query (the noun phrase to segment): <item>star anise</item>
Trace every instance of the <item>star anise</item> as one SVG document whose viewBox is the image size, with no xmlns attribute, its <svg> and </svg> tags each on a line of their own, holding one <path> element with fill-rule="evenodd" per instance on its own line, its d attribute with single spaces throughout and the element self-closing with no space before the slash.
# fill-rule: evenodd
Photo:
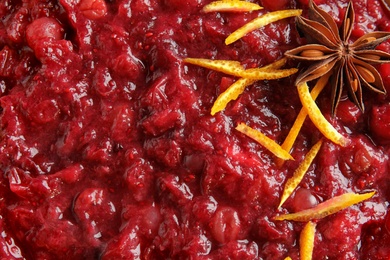
<svg viewBox="0 0 390 260">
<path fill-rule="evenodd" d="M 376 68 L 372 65 L 390 62 L 390 54 L 374 49 L 380 44 L 390 38 L 390 32 L 373 32 L 366 34 L 359 38 L 354 42 L 350 42 L 350 37 L 353 27 L 355 16 L 352 2 L 349 2 L 341 27 L 339 29 L 333 17 L 320 8 L 310 0 L 308 14 L 308 19 L 303 17 L 298 17 L 296 22 L 298 30 L 304 34 L 308 44 L 299 47 L 288 51 L 285 54 L 287 57 L 308 62 L 311 64 L 297 77 L 296 82 L 297 85 L 316 79 L 328 73 L 332 73 L 331 79 L 332 93 L 332 114 L 334 114 L 339 102 L 344 88 L 348 89 L 349 98 L 364 112 L 362 85 L 376 92 L 385 94 L 386 90 L 383 85 L 382 79 Z"/>
</svg>

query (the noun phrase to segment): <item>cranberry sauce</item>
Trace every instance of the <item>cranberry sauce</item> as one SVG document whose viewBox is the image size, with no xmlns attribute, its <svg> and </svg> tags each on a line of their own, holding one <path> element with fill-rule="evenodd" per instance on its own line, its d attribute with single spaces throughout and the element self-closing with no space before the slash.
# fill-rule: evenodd
<svg viewBox="0 0 390 260">
<path fill-rule="evenodd" d="M 330 88 L 324 89 L 317 102 L 321 110 L 337 129 L 351 138 L 352 144 L 344 149 L 327 140 L 299 187 L 279 210 L 277 208 L 285 181 L 290 177 L 310 148 L 322 136 L 310 121 L 306 121 L 291 153 L 295 159 L 278 168 L 274 156 L 263 147 L 234 129 L 238 123 L 244 122 L 280 143 L 284 140 L 301 107 L 293 77 L 272 81 L 259 81 L 247 88 L 237 100 L 230 103 L 224 111 L 211 117 L 210 110 L 217 96 L 237 79 L 217 72 L 183 63 L 185 57 L 238 60 L 246 67 L 263 66 L 283 57 L 284 52 L 303 43 L 294 25 L 294 18 L 281 20 L 251 33 L 233 44 L 226 46 L 224 40 L 231 32 L 263 13 L 285 9 L 300 8 L 307 14 L 307 0 L 258 1 L 265 9 L 244 13 L 203 13 L 202 8 L 210 0 L 29 0 L 1 0 L 0 5 L 0 173 L 0 259 L 283 259 L 288 256 L 299 259 L 299 235 L 304 223 L 272 220 L 278 214 L 302 210 L 346 192 L 365 192 L 375 190 L 377 194 L 371 199 L 318 221 L 313 259 L 388 259 L 390 255 L 390 213 L 387 209 L 390 201 L 389 155 L 390 151 L 390 105 L 388 96 L 365 92 L 366 113 L 362 112 L 344 96 L 333 119 L 330 115 Z M 352 38 L 376 30 L 390 30 L 390 18 L 377 0 L 354 0 L 357 21 Z M 319 1 L 318 4 L 339 22 L 348 3 L 344 0 Z M 390 65 L 379 67 L 386 87 L 390 92 Z M 390 43 L 384 43 L 378 48 L 390 52 Z M 288 67 L 301 66 L 290 61 Z"/>
</svg>

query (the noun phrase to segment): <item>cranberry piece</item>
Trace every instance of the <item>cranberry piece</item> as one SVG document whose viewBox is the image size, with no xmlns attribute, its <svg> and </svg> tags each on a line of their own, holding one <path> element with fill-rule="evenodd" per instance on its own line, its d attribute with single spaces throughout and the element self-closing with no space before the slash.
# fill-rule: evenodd
<svg viewBox="0 0 390 260">
<path fill-rule="evenodd" d="M 262 2 L 262 6 L 267 9 L 272 11 L 286 9 L 288 5 L 291 2 L 288 0 L 277 0 L 279 1 L 273 0 L 263 0 Z"/>
<path fill-rule="evenodd" d="M 140 239 L 137 233 L 137 228 L 131 227 L 132 228 L 127 228 L 120 233 L 117 237 L 109 242 L 105 248 L 99 259 L 105 260 L 116 259 L 141 259 L 140 250 Z"/>
<path fill-rule="evenodd" d="M 370 123 L 370 128 L 377 142 L 384 144 L 386 144 L 390 143 L 390 106 L 389 104 L 385 104 L 385 105 L 373 107 L 371 114 Z"/>
<path fill-rule="evenodd" d="M 183 205 L 190 202 L 192 200 L 193 196 L 193 195 L 190 189 L 186 184 L 181 182 L 177 176 L 169 175 L 164 177 L 160 178 L 160 188 L 162 192 L 166 192 L 171 200 L 178 203 L 179 204 Z"/>
<path fill-rule="evenodd" d="M 113 123 L 111 129 L 111 133 L 112 139 L 116 142 L 127 141 L 125 140 L 129 139 L 129 134 L 131 130 L 132 125 L 135 120 L 135 113 L 131 108 L 130 106 L 126 105 L 118 105 L 118 106 L 114 111 L 114 116 Z"/>
<path fill-rule="evenodd" d="M 208 222 L 211 219 L 217 208 L 218 204 L 216 200 L 213 197 L 209 196 L 209 197 L 202 198 L 204 197 L 193 199 L 195 200 L 193 205 L 192 212 L 196 218 L 204 222 Z"/>
<path fill-rule="evenodd" d="M 29 10 L 26 8 L 22 7 L 12 16 L 6 29 L 9 40 L 16 43 L 21 43 L 23 40 L 24 33 L 26 28 L 27 23 L 28 25 Z"/>
<path fill-rule="evenodd" d="M 73 211 L 86 233 L 86 237 L 91 244 L 99 245 L 99 239 L 104 239 L 104 236 L 112 229 L 116 229 L 115 224 L 109 224 L 116 220 L 116 208 L 114 204 L 111 200 L 108 191 L 102 188 L 89 188 L 80 193 L 80 194 L 75 201 Z"/>
<path fill-rule="evenodd" d="M 144 143 L 144 148 L 149 157 L 150 156 L 160 163 L 168 167 L 174 167 L 178 165 L 181 161 L 182 155 L 182 147 L 174 140 L 170 140 L 162 137 L 160 138 L 156 138 L 148 140 Z"/>
<path fill-rule="evenodd" d="M 318 200 L 316 198 L 309 189 L 301 188 L 297 190 L 294 197 L 292 206 L 295 212 L 296 212 L 311 208 L 317 205 L 318 204 Z"/>
<path fill-rule="evenodd" d="M 223 244 L 237 239 L 241 224 L 240 225 L 240 220 L 237 211 L 232 208 L 228 207 L 222 207 L 217 210 L 214 216 L 211 223 L 212 231 L 213 236 L 218 242 Z"/>
<path fill-rule="evenodd" d="M 167 7 L 175 9 L 184 11 L 188 11 L 193 8 L 195 8 L 201 6 L 201 0 L 190 1 L 183 3 L 183 1 L 177 0 L 163 0 L 164 3 Z"/>
<path fill-rule="evenodd" d="M 81 12 L 82 10 L 83 15 L 89 19 L 97 19 L 103 17 L 107 14 L 107 7 L 104 1 L 105 0 L 82 0 L 79 5 Z"/>
<path fill-rule="evenodd" d="M 29 46 L 34 50 L 36 49 L 40 41 L 50 39 L 59 40 L 64 37 L 64 31 L 61 25 L 55 19 L 47 17 L 43 17 L 33 21 L 32 23 L 27 26 L 26 33 L 26 39 Z"/>
<path fill-rule="evenodd" d="M 385 219 L 385 226 L 388 233 L 390 234 L 390 211 L 388 211 Z"/>
<path fill-rule="evenodd" d="M 161 134 L 173 128 L 182 121 L 183 121 L 180 111 L 175 111 L 171 109 L 166 109 L 162 111 L 157 113 L 153 114 L 147 118 L 142 122 L 142 125 L 147 133 L 156 136 Z"/>
<path fill-rule="evenodd" d="M 357 123 L 359 118 L 362 114 L 361 110 L 353 103 L 349 100 L 345 100 L 345 101 L 339 103 L 337 110 L 337 117 L 347 124 L 352 125 Z"/>
<path fill-rule="evenodd" d="M 390 90 L 390 64 L 382 64 L 378 69 L 382 77 L 384 85 L 388 93 Z M 383 51 L 389 52 L 390 47 L 386 47 L 388 48 L 383 48 Z M 388 30 L 390 29 L 390 25 L 389 23 L 389 27 L 385 29 Z"/>
<path fill-rule="evenodd" d="M 7 46 L 5 46 L 0 52 L 0 76 L 4 77 L 8 77 L 12 75 L 14 64 L 15 66 L 16 58 L 16 53 L 11 49 Z"/>
<path fill-rule="evenodd" d="M 55 173 L 54 175 L 66 183 L 70 184 L 73 183 L 74 183 L 79 180 L 83 170 L 83 166 L 79 164 L 74 164 Z"/>
<path fill-rule="evenodd" d="M 152 189 L 153 179 L 151 174 L 153 169 L 148 162 L 144 160 L 139 161 L 134 163 L 127 169 L 124 175 L 125 182 L 129 190 L 131 191 L 132 195 L 136 201 L 142 201 L 147 199 L 151 197 Z"/>
<path fill-rule="evenodd" d="M 96 69 L 96 72 L 93 79 L 93 86 L 97 93 L 103 97 L 109 96 L 117 87 L 116 83 L 112 77 L 108 69 L 108 68 L 101 67 L 101 68 Z"/>
<path fill-rule="evenodd" d="M 133 56 L 126 53 L 119 55 L 114 62 L 113 67 L 114 71 L 123 76 L 126 76 L 131 78 L 132 79 L 136 79 L 139 75 L 142 69 L 142 63 Z"/>
<path fill-rule="evenodd" d="M 29 110 L 31 120 L 38 124 L 45 124 L 54 121 L 58 116 L 60 111 L 55 101 L 56 100 L 46 100 L 39 103 L 32 107 L 33 108 Z"/>
<path fill-rule="evenodd" d="M 305 6 L 308 6 L 309 2 L 309 0 L 299 0 L 300 3 Z M 314 0 L 313 2 L 318 5 L 323 3 L 326 1 L 324 0 Z"/>
</svg>

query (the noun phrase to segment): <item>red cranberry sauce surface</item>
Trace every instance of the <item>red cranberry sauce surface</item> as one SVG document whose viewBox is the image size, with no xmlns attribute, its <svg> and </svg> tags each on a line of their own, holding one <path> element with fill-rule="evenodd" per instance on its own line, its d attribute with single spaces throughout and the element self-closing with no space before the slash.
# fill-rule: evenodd
<svg viewBox="0 0 390 260">
<path fill-rule="evenodd" d="M 235 80 L 230 76 L 183 63 L 185 57 L 238 60 L 247 67 L 263 66 L 281 58 L 284 52 L 303 43 L 295 27 L 293 18 L 279 21 L 251 33 L 232 45 L 226 46 L 223 40 L 234 30 L 263 13 L 284 9 L 301 8 L 306 15 L 307 1 L 258 1 L 265 9 L 249 13 L 203 13 L 202 8 L 209 0 L 29 0 L 1 0 L 0 5 L 0 101 L 1 109 L 0 172 L 0 230 L 0 259 L 283 259 L 287 256 L 299 259 L 299 235 L 304 223 L 272 220 L 277 214 L 298 211 L 347 192 L 376 191 L 376 195 L 371 199 L 318 221 L 313 259 L 390 259 L 390 213 L 387 209 L 390 201 L 390 180 L 388 159 L 390 152 L 390 97 L 373 93 L 365 93 L 366 112 L 362 113 L 345 97 L 340 103 L 336 116 L 331 119 L 329 87 L 318 97 L 318 104 L 326 117 L 342 132 L 350 136 L 353 144 L 343 149 L 327 140 L 299 187 L 278 211 L 277 207 L 285 181 L 290 177 L 310 147 L 322 136 L 310 121 L 306 121 L 292 152 L 295 159 L 278 168 L 271 153 L 233 128 L 240 122 L 244 122 L 280 143 L 285 138 L 301 107 L 294 83 L 295 77 L 274 81 L 260 81 L 251 86 L 222 112 L 212 117 L 209 110 L 217 96 Z M 357 21 L 353 33 L 354 38 L 373 30 L 390 30 L 390 17 L 377 0 L 354 0 Z M 340 23 L 347 1 L 315 1 Z M 390 90 L 390 65 L 379 67 L 386 87 Z M 390 52 L 390 43 L 384 43 L 379 48 Z"/>
</svg>

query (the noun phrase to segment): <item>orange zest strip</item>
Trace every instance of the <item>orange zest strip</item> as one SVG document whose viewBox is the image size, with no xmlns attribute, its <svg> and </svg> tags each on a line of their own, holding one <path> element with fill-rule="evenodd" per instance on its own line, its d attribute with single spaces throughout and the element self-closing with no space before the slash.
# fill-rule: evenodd
<svg viewBox="0 0 390 260">
<path fill-rule="evenodd" d="M 225 109 L 227 105 L 231 100 L 235 100 L 237 99 L 239 95 L 241 95 L 247 86 L 250 85 L 256 81 L 254 80 L 243 78 L 241 78 L 232 84 L 229 88 L 219 95 L 215 102 L 214 102 L 213 106 L 211 110 L 211 115 L 214 115 L 219 112 Z"/>
<path fill-rule="evenodd" d="M 287 58 L 283 57 L 285 58 L 282 58 L 276 61 L 260 68 L 263 70 L 274 70 L 279 69 L 284 66 L 287 62 Z"/>
<path fill-rule="evenodd" d="M 364 194 L 348 193 L 338 196 L 337 196 L 319 204 L 315 207 L 295 213 L 279 215 L 274 218 L 276 220 L 289 220 L 305 222 L 310 221 L 314 219 L 320 219 L 335 213 L 367 199 L 371 198 L 375 193 L 375 191 L 371 192 L 365 193 Z"/>
<path fill-rule="evenodd" d="M 306 110 L 302 108 L 299 113 L 296 119 L 285 140 L 281 145 L 283 149 L 290 152 L 301 129 L 305 120 L 307 115 Z M 319 79 L 314 87 L 310 93 L 313 100 L 315 100 L 324 88 L 326 85 L 331 74 L 332 73 L 327 73 Z"/>
<path fill-rule="evenodd" d="M 313 251 L 314 247 L 315 234 L 316 230 L 316 224 L 310 221 L 305 225 L 305 226 L 301 232 L 300 237 L 300 259 L 303 260 L 311 260 L 312 258 Z"/>
<path fill-rule="evenodd" d="M 296 170 L 291 178 L 287 180 L 281 199 L 279 206 L 279 209 L 282 205 L 288 198 L 296 188 L 299 184 L 303 178 L 313 161 L 320 149 L 322 144 L 322 140 L 319 140 L 310 150 L 306 155 L 302 162 Z"/>
<path fill-rule="evenodd" d="M 292 260 L 291 257 L 287 256 L 284 260 Z"/>
<path fill-rule="evenodd" d="M 301 15 L 302 11 L 302 10 L 299 9 L 295 10 L 284 10 L 267 13 L 249 22 L 240 28 L 235 31 L 226 38 L 225 42 L 226 46 L 238 40 L 244 36 L 248 33 L 260 28 L 273 22 L 284 19 L 290 17 L 297 16 Z"/>
<path fill-rule="evenodd" d="M 347 146 L 350 142 L 350 140 L 339 133 L 326 119 L 322 114 L 320 110 L 311 96 L 309 92 L 308 86 L 305 82 L 297 86 L 299 96 L 302 104 L 310 118 L 313 123 L 322 134 L 327 138 L 333 142 L 341 146 Z"/>
<path fill-rule="evenodd" d="M 284 160 L 293 160 L 293 158 L 289 153 L 284 150 L 273 140 L 269 138 L 260 132 L 250 127 L 243 123 L 240 123 L 235 129 L 253 139 L 262 145 L 272 153 L 279 158 L 283 159 Z"/>
<path fill-rule="evenodd" d="M 244 71 L 244 69 L 242 65 L 238 61 L 226 60 L 215 60 L 199 58 L 185 58 L 183 61 L 187 63 L 199 66 L 213 70 L 227 74 L 235 76 L 239 76 L 239 72 Z"/>
<path fill-rule="evenodd" d="M 259 10 L 264 8 L 254 3 L 243 1 L 222 0 L 221 1 L 217 1 L 211 2 L 211 3 L 204 6 L 203 11 L 207 13 L 210 12 L 245 12 Z"/>
<path fill-rule="evenodd" d="M 257 68 L 253 68 L 251 69 L 243 70 L 238 72 L 238 76 L 245 78 L 249 78 L 255 80 L 271 80 L 278 79 L 290 76 L 298 71 L 299 70 L 295 68 L 285 69 L 271 69 Z"/>
</svg>

